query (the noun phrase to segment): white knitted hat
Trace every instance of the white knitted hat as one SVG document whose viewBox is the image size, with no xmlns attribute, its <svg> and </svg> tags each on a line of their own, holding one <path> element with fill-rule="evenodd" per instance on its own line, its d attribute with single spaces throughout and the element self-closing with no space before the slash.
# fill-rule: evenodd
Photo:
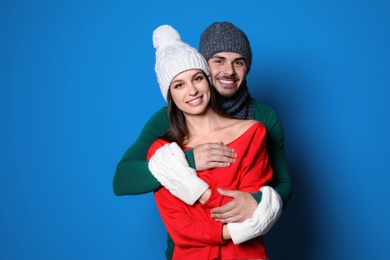
<svg viewBox="0 0 390 260">
<path fill-rule="evenodd" d="M 200 69 L 209 77 L 209 68 L 206 60 L 196 49 L 181 41 L 181 37 L 175 29 L 168 25 L 162 25 L 153 31 L 153 44 L 156 50 L 156 59 L 155 70 L 162 94 L 165 100 L 167 101 L 167 96 L 170 85 L 174 77 L 185 71 L 193 69 Z"/>
</svg>

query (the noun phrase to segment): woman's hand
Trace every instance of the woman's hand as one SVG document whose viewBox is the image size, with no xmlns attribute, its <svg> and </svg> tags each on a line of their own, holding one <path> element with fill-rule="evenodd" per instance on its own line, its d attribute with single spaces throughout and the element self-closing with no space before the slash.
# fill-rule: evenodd
<svg viewBox="0 0 390 260">
<path fill-rule="evenodd" d="M 175 142 L 167 144 L 157 150 L 153 156 L 149 159 L 148 165 L 149 169 L 154 177 L 167 189 L 175 196 L 189 205 L 193 205 L 205 192 L 208 188 L 210 186 L 197 176 L 196 171 L 189 166 L 184 154 L 180 147 Z"/>
</svg>

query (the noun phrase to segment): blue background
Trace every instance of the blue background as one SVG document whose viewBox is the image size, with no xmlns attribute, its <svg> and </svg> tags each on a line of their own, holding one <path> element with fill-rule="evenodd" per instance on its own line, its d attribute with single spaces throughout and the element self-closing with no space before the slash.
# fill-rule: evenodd
<svg viewBox="0 0 390 260">
<path fill-rule="evenodd" d="M 232 21 L 248 35 L 253 49 L 253 64 L 248 77 L 249 87 L 253 97 L 273 107 L 281 118 L 285 129 L 286 150 L 295 188 L 293 197 L 282 217 L 265 239 L 272 259 L 386 259 L 390 252 L 388 187 L 389 179 L 389 140 L 390 33 L 389 2 L 384 0 L 256 1 L 198 1 L 189 3 L 180 1 L 44 1 L 1 0 L 0 5 L 0 112 L 1 124 L 0 147 L 0 259 L 163 259 L 166 233 L 155 206 L 152 194 L 118 197 L 113 194 L 112 181 L 116 165 L 125 151 L 135 140 L 148 118 L 164 104 L 154 72 L 154 51 L 152 43 L 152 31 L 161 24 L 170 24 L 178 30 L 184 40 L 197 48 L 200 33 L 214 21 Z"/>
</svg>

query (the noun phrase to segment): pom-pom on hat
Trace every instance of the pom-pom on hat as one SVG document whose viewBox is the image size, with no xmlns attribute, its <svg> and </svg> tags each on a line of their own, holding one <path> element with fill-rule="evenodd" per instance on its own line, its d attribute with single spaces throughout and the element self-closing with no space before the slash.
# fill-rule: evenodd
<svg viewBox="0 0 390 260">
<path fill-rule="evenodd" d="M 208 60 L 215 54 L 221 52 L 232 52 L 241 54 L 245 58 L 248 71 L 249 72 L 251 66 L 252 58 L 252 54 L 250 44 L 248 39 L 245 33 L 233 24 L 229 22 L 215 22 L 205 29 L 201 36 L 199 46 L 199 50 L 202 55 Z"/>
<path fill-rule="evenodd" d="M 153 44 L 156 50 L 156 59 L 155 70 L 159 85 L 163 96 L 166 101 L 169 87 L 174 77 L 185 71 L 193 69 L 201 69 L 208 77 L 210 73 L 208 65 L 205 59 L 196 49 L 181 41 L 181 38 L 177 31 L 172 27 L 168 25 L 162 25 L 153 31 Z"/>
</svg>

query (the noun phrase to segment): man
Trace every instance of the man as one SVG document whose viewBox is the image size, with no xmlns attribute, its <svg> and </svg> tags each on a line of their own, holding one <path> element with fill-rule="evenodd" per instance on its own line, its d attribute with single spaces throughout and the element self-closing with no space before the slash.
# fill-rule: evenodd
<svg viewBox="0 0 390 260">
<path fill-rule="evenodd" d="M 283 208 L 287 205 L 292 193 L 292 182 L 288 171 L 284 148 L 284 135 L 281 123 L 275 112 L 267 106 L 251 98 L 246 82 L 246 76 L 250 69 L 252 58 L 252 54 L 249 42 L 246 35 L 238 28 L 229 22 L 216 22 L 209 26 L 202 34 L 200 41 L 199 50 L 209 63 L 211 79 L 213 85 L 217 91 L 218 101 L 222 108 L 229 114 L 237 118 L 246 119 L 254 119 L 263 123 L 267 131 L 267 148 L 274 175 L 271 186 L 280 196 L 283 202 Z M 159 189 L 161 185 L 149 171 L 146 156 L 149 147 L 159 136 L 163 136 L 169 127 L 169 120 L 166 106 L 154 114 L 147 123 L 136 141 L 126 152 L 118 164 L 114 178 L 114 191 L 116 195 L 130 195 L 146 193 Z M 238 191 L 220 190 L 221 194 L 235 199 L 223 206 L 212 210 L 212 216 L 217 220 L 225 223 L 242 222 L 252 216 L 257 206 L 261 202 L 262 192 L 251 194 Z M 234 162 L 235 153 L 232 149 L 220 143 L 205 143 L 185 152 L 189 165 L 198 171 L 218 167 L 227 167 Z M 181 193 L 185 196 L 192 195 L 191 201 L 195 201 L 201 197 L 203 193 L 187 192 L 183 189 Z M 168 248 L 166 252 L 167 259 L 171 258 L 174 246 L 172 241 L 168 238 Z"/>
</svg>

